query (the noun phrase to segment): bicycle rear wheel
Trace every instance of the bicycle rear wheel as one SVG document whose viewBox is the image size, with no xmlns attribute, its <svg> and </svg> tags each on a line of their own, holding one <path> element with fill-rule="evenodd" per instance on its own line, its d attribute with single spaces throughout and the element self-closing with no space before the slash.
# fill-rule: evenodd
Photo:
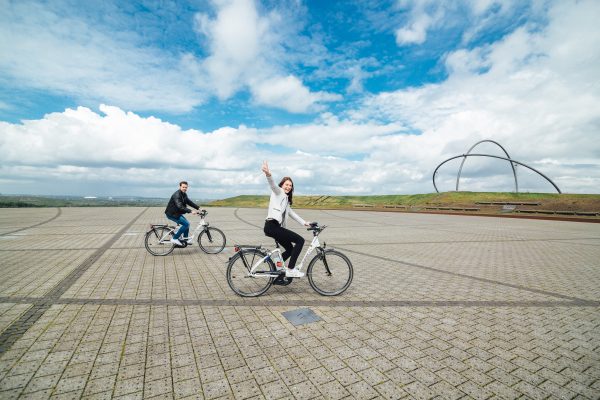
<svg viewBox="0 0 600 400">
<path fill-rule="evenodd" d="M 338 251 L 331 249 L 327 249 L 322 253 L 318 254 L 311 260 L 307 270 L 307 275 L 309 283 L 313 289 L 321 295 L 330 296 L 338 295 L 344 292 L 351 284 L 353 277 L 353 268 L 351 262 L 345 255 Z"/>
<path fill-rule="evenodd" d="M 173 235 L 173 231 L 167 227 L 156 227 L 146 233 L 145 240 L 145 246 L 148 252 L 153 255 L 158 256 L 164 256 L 170 254 L 174 248 L 174 244 L 169 241 Z"/>
<path fill-rule="evenodd" d="M 200 233 L 198 239 L 198 243 L 200 247 L 205 253 L 212 254 L 216 254 L 221 252 L 224 248 L 226 244 L 226 238 L 224 233 L 220 229 L 212 227 L 208 227 Z"/>
<path fill-rule="evenodd" d="M 268 274 L 276 271 L 275 265 L 269 258 L 265 259 L 254 271 L 254 276 L 249 276 L 249 271 L 255 263 L 264 258 L 266 254 L 257 249 L 240 249 L 230 260 L 228 265 L 226 274 L 228 283 L 231 289 L 237 294 L 243 297 L 254 297 L 259 296 L 266 292 L 272 284 L 274 277 Z"/>
</svg>

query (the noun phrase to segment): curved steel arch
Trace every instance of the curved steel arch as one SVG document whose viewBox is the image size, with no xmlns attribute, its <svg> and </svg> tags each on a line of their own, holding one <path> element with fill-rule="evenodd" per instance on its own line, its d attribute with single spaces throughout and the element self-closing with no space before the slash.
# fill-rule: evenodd
<svg viewBox="0 0 600 400">
<path fill-rule="evenodd" d="M 462 155 L 454 156 L 444 161 L 438 165 L 434 171 L 433 176 L 433 183 L 435 190 L 439 193 L 438 189 L 435 182 L 435 178 L 438 170 L 441 166 L 447 162 L 460 157 L 474 157 L 472 156 L 481 157 L 490 157 L 504 160 L 521 165 L 535 172 L 544 178 L 556 189 L 559 194 L 562 193 L 556 184 L 549 178 L 539 171 L 534 168 L 529 166 L 524 163 L 514 160 L 510 158 L 492 155 L 486 154 L 464 154 Z"/>
<path fill-rule="evenodd" d="M 476 143 L 468 150 L 466 154 L 469 155 L 474 148 L 478 145 L 482 143 L 487 142 L 495 144 L 502 150 L 508 159 L 511 158 L 505 148 L 497 142 L 493 140 L 486 139 L 480 141 Z M 468 157 L 464 157 L 460 165 L 459 170 L 457 175 L 456 186 L 456 191 L 459 191 L 459 183 L 463 167 L 463 166 L 467 158 Z M 512 169 L 515 183 L 515 192 L 518 193 L 518 181 L 516 173 L 515 166 L 512 161 L 509 161 Z"/>
</svg>

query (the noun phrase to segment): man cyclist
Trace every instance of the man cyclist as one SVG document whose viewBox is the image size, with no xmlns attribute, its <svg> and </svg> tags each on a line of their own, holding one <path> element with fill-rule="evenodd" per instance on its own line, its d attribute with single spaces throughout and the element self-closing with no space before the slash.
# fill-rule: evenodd
<svg viewBox="0 0 600 400">
<path fill-rule="evenodd" d="M 170 241 L 179 246 L 183 246 L 179 239 L 183 234 L 183 238 L 189 242 L 188 235 L 189 237 L 189 222 L 183 215 L 187 213 L 198 214 L 198 212 L 190 210 L 185 206 L 189 205 L 197 210 L 201 208 L 189 199 L 186 193 L 188 189 L 188 183 L 182 180 L 179 184 L 179 188 L 171 197 L 165 210 L 165 214 L 168 219 L 176 223 L 181 225 L 181 226 L 171 239 Z"/>
</svg>

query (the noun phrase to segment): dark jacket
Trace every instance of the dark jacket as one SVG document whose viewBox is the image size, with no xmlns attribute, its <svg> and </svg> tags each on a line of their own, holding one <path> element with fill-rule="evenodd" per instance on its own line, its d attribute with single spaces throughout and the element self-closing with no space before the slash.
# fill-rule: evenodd
<svg viewBox="0 0 600 400">
<path fill-rule="evenodd" d="M 186 193 L 184 193 L 180 190 L 173 193 L 165 210 L 165 214 L 177 218 L 182 215 L 191 212 L 186 206 L 187 204 L 196 209 L 199 209 L 199 206 L 197 205 L 188 198 Z"/>
</svg>

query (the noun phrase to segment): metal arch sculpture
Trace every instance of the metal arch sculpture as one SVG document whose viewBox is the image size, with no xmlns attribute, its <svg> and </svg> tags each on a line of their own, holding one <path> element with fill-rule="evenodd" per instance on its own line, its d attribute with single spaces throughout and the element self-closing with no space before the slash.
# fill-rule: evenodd
<svg viewBox="0 0 600 400">
<path fill-rule="evenodd" d="M 486 139 L 480 141 L 476 143 L 468 150 L 466 154 L 469 155 L 474 148 L 478 145 L 482 143 L 487 142 L 495 144 L 502 150 L 508 159 L 511 158 L 507 151 L 506 151 L 504 147 L 497 142 L 493 140 Z M 460 190 L 459 189 L 459 185 L 460 177 L 462 172 L 463 166 L 467 158 L 465 156 L 461 162 L 457 176 L 456 187 L 456 191 Z M 510 163 L 513 173 L 515 184 L 515 192 L 518 193 L 518 181 L 515 168 L 515 164 L 511 161 Z"/>
<path fill-rule="evenodd" d="M 452 157 L 444 161 L 437 166 L 433 173 L 433 184 L 437 193 L 439 193 L 435 180 L 438 171 L 441 166 L 450 161 L 461 157 L 463 158 L 457 175 L 456 190 L 458 192 L 460 178 L 462 171 L 462 169 L 467 157 L 490 157 L 508 161 L 510 163 L 515 181 L 515 190 L 518 194 L 518 181 L 515 168 L 515 164 L 523 166 L 535 172 L 546 180 L 556 189 L 559 194 L 562 193 L 556 184 L 552 180 L 542 173 L 534 168 L 527 165 L 526 164 L 510 158 L 510 157 L 506 150 L 498 143 L 492 140 L 483 140 L 478 142 L 471 147 L 466 154 L 464 154 Z M 495 144 L 503 150 L 507 157 L 504 157 L 487 154 L 471 154 L 470 152 L 478 145 L 484 142 L 490 142 Z"/>
</svg>

